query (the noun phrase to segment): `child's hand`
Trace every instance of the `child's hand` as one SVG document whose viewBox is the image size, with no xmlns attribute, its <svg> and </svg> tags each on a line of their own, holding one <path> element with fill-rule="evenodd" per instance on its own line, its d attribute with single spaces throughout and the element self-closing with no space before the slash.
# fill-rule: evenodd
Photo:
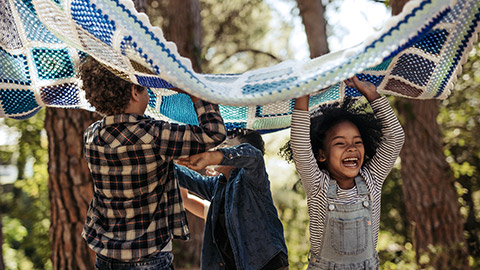
<svg viewBox="0 0 480 270">
<path fill-rule="evenodd" d="M 350 87 L 356 88 L 362 95 L 366 97 L 369 102 L 370 102 L 380 97 L 378 93 L 375 85 L 369 82 L 364 79 L 363 80 L 359 80 L 357 76 L 355 76 L 351 78 L 344 81 L 347 86 Z"/>
<path fill-rule="evenodd" d="M 196 171 L 200 171 L 210 165 L 218 165 L 221 161 L 223 157 L 223 154 L 219 151 L 209 151 L 187 157 L 179 158 L 176 162 L 177 164 L 185 166 L 191 169 Z"/>
</svg>

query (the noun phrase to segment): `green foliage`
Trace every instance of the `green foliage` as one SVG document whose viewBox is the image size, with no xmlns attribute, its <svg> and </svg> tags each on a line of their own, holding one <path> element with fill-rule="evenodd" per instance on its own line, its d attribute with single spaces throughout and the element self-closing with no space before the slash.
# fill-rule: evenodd
<svg viewBox="0 0 480 270">
<path fill-rule="evenodd" d="M 275 64 L 290 56 L 288 45 L 291 27 L 287 22 L 277 19 L 279 18 L 263 0 L 233 0 L 226 2 L 220 2 L 216 0 L 200 0 L 203 33 L 202 60 L 202 72 L 207 73 L 238 73 Z M 165 26 L 167 22 L 162 11 L 167 9 L 166 1 L 150 0 L 147 12 L 152 20 L 152 24 L 161 27 Z M 277 23 L 275 27 L 270 26 Z"/>
<path fill-rule="evenodd" d="M 445 146 L 444 145 L 445 154 L 457 181 L 457 191 L 460 197 L 459 202 L 461 206 L 461 212 L 464 216 L 465 220 L 465 233 L 469 250 L 474 265 L 480 266 L 480 142 L 478 134 L 480 134 L 480 93 L 478 89 L 480 85 L 480 48 L 478 43 L 469 55 L 468 62 L 463 65 L 463 72 L 459 77 L 455 85 L 455 89 L 451 95 L 443 102 L 438 119 L 442 129 Z"/>
<path fill-rule="evenodd" d="M 45 111 L 41 110 L 38 114 L 29 119 L 20 121 L 11 119 L 5 119 L 5 124 L 19 133 L 18 141 L 11 150 L 10 154 L 17 156 L 16 164 L 19 171 L 18 178 L 12 186 L 2 186 L 3 191 L 0 203 L 2 211 L 3 231 L 5 237 L 4 250 L 4 256 L 7 269 L 50 269 L 52 264 L 49 260 L 50 254 L 49 229 L 50 224 L 49 217 L 48 182 L 48 155 L 46 134 L 43 129 L 43 123 Z"/>
<path fill-rule="evenodd" d="M 293 189 L 292 182 L 284 185 L 284 188 L 279 190 L 273 190 L 274 194 L 275 203 L 279 213 L 279 217 L 284 227 L 284 235 L 286 240 L 289 256 L 290 269 L 302 269 L 307 265 L 308 261 L 307 261 L 310 245 L 308 234 L 309 219 L 306 204 L 306 199 L 303 187 L 297 190 Z"/>
<path fill-rule="evenodd" d="M 13 151 L 9 151 L 5 149 L 0 149 L 0 165 L 6 164 L 10 164 L 13 160 L 14 153 Z"/>
<path fill-rule="evenodd" d="M 416 264 L 415 253 L 413 246 L 411 242 L 406 242 L 403 236 L 390 232 L 390 230 L 381 230 L 379 234 L 378 243 L 377 248 L 380 260 L 380 269 L 389 269 L 387 270 L 400 269 L 411 270 L 418 269 L 418 265 Z"/>
<path fill-rule="evenodd" d="M 306 195 L 293 165 L 286 162 L 283 158 L 278 155 L 278 150 L 289 138 L 289 130 L 282 131 L 263 136 L 265 141 L 266 149 L 265 157 L 267 170 L 271 183 L 272 196 L 280 218 L 284 227 L 284 234 L 287 244 L 290 269 L 304 269 L 308 263 L 308 253 L 310 248 L 310 244 L 308 234 L 309 219 L 307 209 Z"/>
<path fill-rule="evenodd" d="M 204 49 L 203 57 L 205 60 L 203 67 L 204 71 L 210 73 L 225 73 L 229 72 L 236 73 L 241 72 L 260 67 L 269 66 L 280 61 L 277 56 L 277 51 L 288 47 L 288 37 L 284 35 L 279 37 L 273 42 L 267 39 L 267 34 L 270 35 L 273 30 L 270 26 L 272 22 L 272 10 L 261 0 L 245 0 L 229 1 L 227 5 L 220 5 L 217 0 L 202 0 L 202 22 L 204 33 L 203 39 Z"/>
<path fill-rule="evenodd" d="M 401 178 L 399 164 L 396 164 L 385 181 L 382 190 L 382 201 L 380 225 L 380 229 L 395 236 L 396 243 L 404 244 L 407 242 L 411 242 L 411 238 L 408 231 L 408 221 L 406 220 L 405 205 L 403 202 L 403 195 Z"/>
<path fill-rule="evenodd" d="M 20 136 L 16 150 L 18 154 L 17 165 L 19 169 L 19 179 L 24 178 L 25 169 L 29 159 L 33 158 L 35 163 L 47 163 L 48 159 L 48 155 L 44 155 L 46 150 L 46 136 L 43 130 L 43 121 L 45 113 L 43 109 L 33 117 L 22 121 L 11 119 L 5 119 L 5 125 L 15 129 L 20 132 Z"/>
</svg>

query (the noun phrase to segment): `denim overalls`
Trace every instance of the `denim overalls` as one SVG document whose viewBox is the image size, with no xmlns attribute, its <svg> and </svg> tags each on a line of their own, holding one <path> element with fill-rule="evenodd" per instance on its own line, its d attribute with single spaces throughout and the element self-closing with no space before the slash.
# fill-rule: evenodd
<svg viewBox="0 0 480 270">
<path fill-rule="evenodd" d="M 365 182 L 361 176 L 356 176 L 355 181 L 359 198 L 355 203 L 351 204 L 335 203 L 334 201 L 337 196 L 338 183 L 334 180 L 329 180 L 329 187 L 327 193 L 327 202 L 328 202 L 322 246 L 320 254 L 311 254 L 309 265 L 307 270 L 326 269 L 344 270 L 349 269 L 378 269 L 378 256 L 375 248 L 373 244 L 372 225 L 372 206 L 371 197 L 369 193 Z"/>
</svg>

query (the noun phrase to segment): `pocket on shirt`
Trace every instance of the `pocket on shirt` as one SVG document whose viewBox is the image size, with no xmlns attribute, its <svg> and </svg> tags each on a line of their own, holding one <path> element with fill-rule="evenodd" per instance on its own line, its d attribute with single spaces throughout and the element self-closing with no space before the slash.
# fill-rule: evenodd
<svg viewBox="0 0 480 270">
<path fill-rule="evenodd" d="M 365 251 L 368 243 L 367 239 L 368 235 L 368 227 L 369 219 L 366 217 L 361 217 L 361 218 L 349 220 L 344 220 L 332 218 L 330 221 L 331 223 L 331 244 L 333 249 L 337 254 L 344 255 L 356 255 L 361 253 Z"/>
</svg>

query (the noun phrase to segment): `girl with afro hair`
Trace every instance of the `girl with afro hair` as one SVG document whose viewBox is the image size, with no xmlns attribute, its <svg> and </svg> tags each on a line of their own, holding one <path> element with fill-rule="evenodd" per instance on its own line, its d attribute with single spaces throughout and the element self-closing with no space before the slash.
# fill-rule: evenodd
<svg viewBox="0 0 480 270">
<path fill-rule="evenodd" d="M 378 269 L 379 263 L 376 248 L 379 227 L 381 190 L 384 181 L 391 170 L 399 154 L 404 142 L 404 132 L 386 98 L 379 95 L 374 85 L 354 77 L 345 81 L 346 86 L 356 88 L 369 102 L 371 110 L 367 111 L 368 104 L 359 105 L 348 99 L 339 106 L 329 105 L 317 110 L 311 117 L 309 113 L 309 96 L 296 98 L 291 125 L 291 140 L 282 151 L 287 158 L 294 161 L 306 193 L 310 222 L 309 226 L 311 246 L 308 269 Z"/>
</svg>

